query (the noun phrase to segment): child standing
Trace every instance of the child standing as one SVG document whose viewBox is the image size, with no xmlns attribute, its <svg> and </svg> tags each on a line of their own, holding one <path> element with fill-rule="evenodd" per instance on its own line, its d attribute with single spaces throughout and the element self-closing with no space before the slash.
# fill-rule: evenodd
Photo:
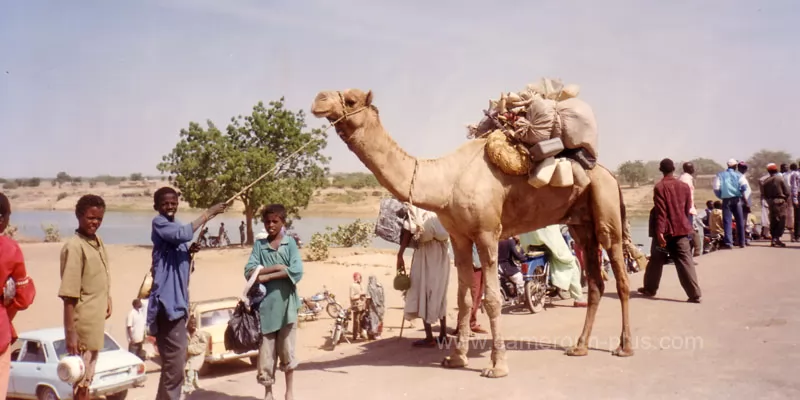
<svg viewBox="0 0 800 400">
<path fill-rule="evenodd" d="M 257 365 L 257 381 L 265 387 L 265 400 L 273 400 L 272 386 L 275 382 L 275 369 L 280 359 L 280 369 L 285 372 L 286 384 L 286 400 L 293 400 L 293 372 L 298 363 L 295 357 L 295 348 L 297 317 L 297 311 L 300 305 L 296 287 L 303 274 L 303 267 L 298 247 L 294 239 L 283 234 L 283 229 L 286 219 L 286 211 L 283 205 L 275 204 L 266 206 L 261 216 L 268 237 L 255 241 L 251 255 L 245 267 L 245 278 L 248 279 L 257 267 L 261 267 L 257 281 L 265 285 L 267 293 L 265 298 L 260 302 L 259 310 L 262 338 Z"/>
<path fill-rule="evenodd" d="M 68 239 L 61 250 L 60 263 L 61 283 L 58 295 L 64 303 L 63 314 L 67 354 L 80 356 L 83 360 L 85 367 L 84 377 L 73 384 L 73 398 L 77 400 L 89 400 L 89 390 L 95 371 L 98 353 L 104 346 L 105 321 L 112 315 L 112 303 L 110 295 L 110 278 L 108 257 L 102 239 L 96 234 L 102 222 L 106 206 L 103 199 L 95 195 L 85 195 L 78 200 L 75 211 L 79 226 L 74 236 Z"/>
<path fill-rule="evenodd" d="M 198 372 L 201 368 L 203 364 L 208 346 L 209 339 L 205 333 L 197 329 L 196 319 L 193 314 L 189 319 L 187 325 L 188 340 L 187 359 L 185 370 L 185 382 L 183 388 L 183 393 L 188 394 L 199 388 L 198 377 Z"/>
</svg>

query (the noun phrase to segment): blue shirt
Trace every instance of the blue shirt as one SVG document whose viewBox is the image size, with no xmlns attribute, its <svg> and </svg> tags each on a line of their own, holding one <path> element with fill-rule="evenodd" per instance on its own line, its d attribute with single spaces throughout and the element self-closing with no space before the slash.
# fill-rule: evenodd
<svg viewBox="0 0 800 400">
<path fill-rule="evenodd" d="M 188 315 L 188 290 L 190 270 L 190 263 L 189 244 L 193 238 L 193 233 L 192 223 L 183 225 L 175 221 L 171 221 L 164 216 L 159 214 L 152 220 L 152 228 L 151 239 L 153 243 L 152 255 L 153 275 L 153 282 L 148 303 L 147 324 L 150 334 L 154 336 L 157 332 L 157 325 L 156 321 L 158 313 L 163 310 L 170 321 L 176 320 Z"/>
</svg>

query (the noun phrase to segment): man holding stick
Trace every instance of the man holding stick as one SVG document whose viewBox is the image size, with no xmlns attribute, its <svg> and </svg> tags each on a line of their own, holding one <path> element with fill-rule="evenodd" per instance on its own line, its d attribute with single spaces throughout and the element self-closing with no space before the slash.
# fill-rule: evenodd
<svg viewBox="0 0 800 400">
<path fill-rule="evenodd" d="M 159 214 L 153 219 L 151 237 L 153 244 L 152 256 L 153 262 L 153 282 L 148 303 L 147 324 L 150 334 L 155 336 L 162 364 L 156 400 L 175 400 L 180 398 L 184 377 L 184 369 L 188 345 L 187 322 L 189 306 L 188 291 L 191 258 L 195 252 L 199 250 L 199 245 L 195 243 L 189 246 L 195 232 L 217 215 L 225 211 L 227 203 L 217 204 L 208 209 L 198 218 L 189 224 L 183 225 L 176 221 L 175 217 L 178 207 L 178 194 L 172 187 L 162 187 L 154 193 L 154 208 Z"/>
</svg>

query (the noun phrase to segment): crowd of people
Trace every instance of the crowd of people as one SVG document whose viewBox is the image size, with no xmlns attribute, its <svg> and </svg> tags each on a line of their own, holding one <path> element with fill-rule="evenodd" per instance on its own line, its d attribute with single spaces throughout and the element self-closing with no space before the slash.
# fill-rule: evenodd
<svg viewBox="0 0 800 400">
<path fill-rule="evenodd" d="M 201 245 L 192 242 L 194 233 L 228 208 L 226 204 L 217 204 L 186 225 L 175 220 L 179 202 L 178 192 L 168 186 L 155 191 L 153 207 L 157 214 L 152 221 L 152 287 L 147 299 L 135 299 L 126 321 L 129 351 L 144 359 L 143 343 L 146 332 L 154 336 L 162 361 L 156 400 L 175 399 L 197 388 L 197 375 L 208 340 L 191 317 L 188 289 L 191 261 Z M 730 159 L 725 170 L 716 175 L 711 186 L 719 200 L 706 202 L 705 215 L 700 219 L 694 204 L 694 165 L 685 162 L 682 174 L 676 178 L 674 161 L 665 158 L 658 166 L 664 177 L 655 185 L 649 223 L 651 254 L 639 293 L 651 297 L 657 294 L 664 264 L 672 258 L 689 302 L 700 303 L 702 294 L 697 277 L 694 258 L 703 253 L 703 235 L 720 236 L 720 249 L 744 248 L 756 233 L 752 208 L 752 191 L 746 177 L 747 165 Z M 74 235 L 64 242 L 60 255 L 61 284 L 57 295 L 62 299 L 66 348 L 68 353 L 82 358 L 86 372 L 74 385 L 74 399 L 87 399 L 99 352 L 103 347 L 105 320 L 112 315 L 113 305 L 110 290 L 110 262 L 99 232 L 107 206 L 102 198 L 91 194 L 80 197 L 74 210 L 78 225 Z M 266 232 L 258 236 L 243 272 L 246 280 L 254 275 L 264 294 L 258 305 L 262 338 L 257 363 L 257 381 L 265 387 L 265 398 L 272 399 L 277 367 L 285 373 L 287 399 L 293 398 L 293 372 L 299 363 L 295 356 L 298 311 L 300 304 L 296 285 L 303 277 L 303 266 L 297 241 L 285 233 L 286 210 L 281 204 L 266 205 L 261 217 Z M 409 205 L 395 265 L 399 272 L 405 272 L 404 254 L 408 247 L 413 247 L 409 289 L 405 294 L 404 320 L 423 320 L 425 337 L 413 344 L 427 348 L 447 340 L 446 317 L 450 259 L 449 235 L 434 213 Z M 778 166 L 771 163 L 759 182 L 762 205 L 762 236 L 770 239 L 773 247 L 784 247 L 781 237 L 789 224 L 792 241 L 800 241 L 798 200 L 800 173 L 796 164 Z M 5 294 L 0 312 L 0 393 L 7 389 L 10 360 L 9 347 L 16 337 L 11 323 L 16 313 L 27 308 L 36 296 L 33 282 L 27 275 L 21 250 L 13 239 L 0 235 L 0 264 L 3 280 L 10 277 L 16 284 L 14 295 Z M 384 306 L 382 287 L 372 275 L 366 292 L 361 286 L 361 275 L 356 272 L 350 294 L 354 340 L 362 334 L 361 320 L 368 321 L 370 339 L 380 338 Z M 523 282 L 518 263 L 526 261 L 513 237 L 498 242 L 499 268 L 521 291 Z M 476 321 L 485 283 L 476 247 L 472 246 L 474 268 L 470 330 L 476 333 L 486 333 Z M 572 292 L 576 306 L 585 306 L 573 269 L 578 267 L 566 250 L 564 256 L 563 289 Z M 0 193 L 0 232 L 7 227 L 12 208 L 7 197 Z M 440 324 L 438 339 L 433 336 L 432 324 Z M 244 222 L 239 229 L 244 242 Z"/>
</svg>

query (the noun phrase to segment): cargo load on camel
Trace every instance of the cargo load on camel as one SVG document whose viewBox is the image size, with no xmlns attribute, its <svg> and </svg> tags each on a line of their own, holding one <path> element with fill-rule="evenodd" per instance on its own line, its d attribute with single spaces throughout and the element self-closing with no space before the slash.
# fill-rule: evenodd
<svg viewBox="0 0 800 400">
<path fill-rule="evenodd" d="M 594 168 L 597 157 L 597 126 L 593 110 L 586 102 L 577 98 L 580 88 L 576 85 L 564 85 L 558 80 L 544 78 L 536 85 L 529 85 L 519 93 L 502 93 L 499 99 L 491 100 L 484 117 L 479 123 L 468 126 L 468 138 L 487 138 L 486 152 L 492 163 L 509 175 L 528 175 L 530 184 L 535 187 L 550 185 L 556 187 L 585 186 L 590 183 L 585 170 Z"/>
</svg>

